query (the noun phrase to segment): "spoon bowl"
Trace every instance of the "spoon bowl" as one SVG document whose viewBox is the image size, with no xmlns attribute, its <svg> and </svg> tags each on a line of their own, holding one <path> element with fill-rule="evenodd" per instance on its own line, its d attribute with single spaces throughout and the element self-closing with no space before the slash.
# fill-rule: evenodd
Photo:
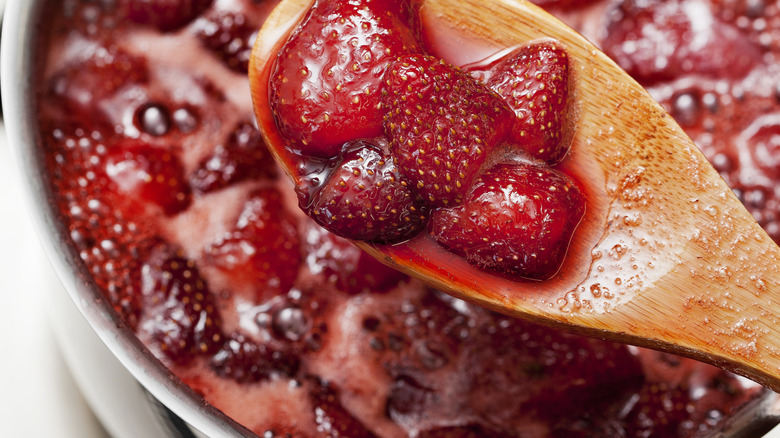
<svg viewBox="0 0 780 438">
<path fill-rule="evenodd" d="M 583 183 L 588 210 L 575 235 L 561 271 L 553 278 L 542 282 L 518 281 L 479 270 L 437 244 L 425 233 L 401 244 L 355 243 L 378 259 L 451 294 L 504 313 L 578 333 L 667 351 L 721 366 L 780 392 L 780 311 L 773 298 L 780 289 L 780 249 L 751 216 L 693 142 L 641 86 L 584 37 L 538 7 L 523 0 L 477 2 L 470 0 L 425 0 L 420 10 L 426 41 L 433 54 L 460 66 L 475 62 L 503 49 L 543 38 L 552 38 L 566 47 L 571 64 L 576 129 L 572 149 L 560 166 Z M 258 125 L 276 159 L 296 183 L 300 179 L 278 131 L 269 104 L 268 79 L 279 49 L 313 2 L 307 0 L 283 0 L 271 15 L 259 33 L 249 69 Z"/>
</svg>

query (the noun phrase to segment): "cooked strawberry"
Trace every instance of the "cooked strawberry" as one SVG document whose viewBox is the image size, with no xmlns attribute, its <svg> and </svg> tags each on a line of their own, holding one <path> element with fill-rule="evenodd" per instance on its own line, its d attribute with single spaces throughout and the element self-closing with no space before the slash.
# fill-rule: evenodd
<svg viewBox="0 0 780 438">
<path fill-rule="evenodd" d="M 197 21 L 197 35 L 205 46 L 217 55 L 225 64 L 229 68 L 240 73 L 247 74 L 249 59 L 256 34 L 261 24 L 250 20 L 251 16 L 229 12 L 211 14 Z"/>
<path fill-rule="evenodd" d="M 140 142 L 128 142 L 115 145 L 106 158 L 105 172 L 120 191 L 136 202 L 152 204 L 161 207 L 166 215 L 174 215 L 187 208 L 191 201 L 191 190 L 183 174 L 183 166 L 178 157 L 168 150 Z"/>
<path fill-rule="evenodd" d="M 283 135 L 305 154 L 323 157 L 336 157 L 345 142 L 352 139 L 373 137 L 381 134 L 384 111 L 381 107 L 380 89 L 383 75 L 390 61 L 401 55 L 420 51 L 417 40 L 418 28 L 411 0 L 333 1 L 320 0 L 316 2 L 300 26 L 281 50 L 270 81 L 270 94 L 272 109 L 278 126 Z"/>
<path fill-rule="evenodd" d="M 336 285 L 340 290 L 349 294 L 385 292 L 409 277 L 404 274 L 383 264 L 357 247 L 349 241 L 336 235 L 309 221 L 305 229 L 303 239 L 306 264 L 313 273 L 323 275 L 327 281 Z"/>
<path fill-rule="evenodd" d="M 97 286 L 102 290 L 116 311 L 131 328 L 136 329 L 141 313 L 140 272 L 142 260 L 159 241 L 156 230 L 156 224 L 134 216 L 120 196 L 112 188 L 112 184 L 105 172 L 102 150 L 104 143 L 101 137 L 95 136 L 96 132 L 87 133 L 65 122 L 45 135 L 48 164 L 53 185 L 58 195 L 53 200 L 62 212 L 70 238 Z"/>
<path fill-rule="evenodd" d="M 460 70 L 434 57 L 417 55 L 397 58 L 386 73 L 385 102 L 388 111 L 385 122 L 385 131 L 391 141 L 391 147 L 399 169 L 415 191 L 433 206 L 455 205 L 461 202 L 473 179 L 491 152 L 506 136 L 514 120 L 514 116 L 507 104 L 493 92 Z"/>
<path fill-rule="evenodd" d="M 221 189 L 241 181 L 258 178 L 275 178 L 277 174 L 275 163 L 258 130 L 251 123 L 243 122 L 238 124 L 227 140 L 224 145 L 218 145 L 212 154 L 201 161 L 190 178 L 190 185 L 196 190 L 202 192 L 209 192 Z"/>
<path fill-rule="evenodd" d="M 114 308 L 127 324 L 133 329 L 137 327 L 142 310 L 141 281 L 141 258 L 146 257 L 149 253 L 161 240 L 148 229 L 127 218 L 121 210 L 113 208 L 105 202 L 93 198 L 88 201 L 92 208 L 83 208 L 87 202 L 80 203 L 75 201 L 70 202 L 70 211 L 74 213 L 69 224 L 70 236 L 79 251 L 79 255 L 95 282 L 104 292 Z"/>
<path fill-rule="evenodd" d="M 607 13 L 608 20 L 604 39 L 601 44 L 605 52 L 631 75 L 647 84 L 663 80 L 674 79 L 686 74 L 700 75 L 721 78 L 741 78 L 762 62 L 762 51 L 735 26 L 722 21 L 715 16 L 707 3 L 686 3 L 676 0 L 626 0 L 612 4 Z"/>
<path fill-rule="evenodd" d="M 251 383 L 269 379 L 277 376 L 293 376 L 297 373 L 300 363 L 299 358 L 292 353 L 274 348 L 264 344 L 259 344 L 240 334 L 232 334 L 225 342 L 221 349 L 212 357 L 210 365 L 218 375 L 235 380 L 240 383 Z"/>
<path fill-rule="evenodd" d="M 215 353 L 222 345 L 221 318 L 215 303 L 215 299 L 194 263 L 175 250 L 166 245 L 159 245 L 150 255 L 143 265 L 141 272 L 141 290 L 144 302 L 143 331 L 151 336 L 151 342 L 173 362 L 181 364 L 188 363 L 197 356 Z"/>
<path fill-rule="evenodd" d="M 692 431 L 685 429 L 692 427 L 692 423 L 685 421 L 690 419 L 693 407 L 688 390 L 673 385 L 665 382 L 647 383 L 638 394 L 638 398 L 630 411 L 624 413 L 628 436 L 686 436 Z"/>
<path fill-rule="evenodd" d="M 210 7 L 212 0 L 127 0 L 126 6 L 128 18 L 137 23 L 151 25 L 162 31 L 172 31 L 185 26 Z"/>
<path fill-rule="evenodd" d="M 643 383 L 643 370 L 640 362 L 624 345 L 566 334 L 553 329 L 496 313 L 438 292 L 432 291 L 365 318 L 362 325 L 372 350 L 392 379 L 387 395 L 386 410 L 391 419 L 400 424 L 425 425 L 429 436 L 512 436 L 516 426 L 541 421 L 564 424 L 571 418 L 596 409 L 599 401 L 629 399 Z M 495 424 L 492 419 L 505 419 Z"/>
<path fill-rule="evenodd" d="M 307 205 L 302 197 L 301 206 L 306 213 L 326 229 L 342 237 L 364 241 L 395 242 L 411 237 L 423 229 L 427 220 L 426 209 L 422 203 L 417 201 L 415 196 L 401 176 L 393 160 L 385 152 L 387 141 L 377 141 L 359 140 L 348 143 L 346 150 L 335 164 L 325 182 L 313 195 Z"/>
<path fill-rule="evenodd" d="M 295 218 L 282 204 L 280 192 L 275 188 L 264 188 L 253 192 L 244 205 L 234 228 L 205 249 L 205 261 L 230 275 L 231 281 L 236 289 L 246 289 L 254 291 L 252 298 L 256 303 L 261 303 L 290 289 L 297 276 L 301 258 L 300 241 Z"/>
<path fill-rule="evenodd" d="M 517 119 L 511 137 L 512 141 L 533 157 L 552 163 L 559 161 L 568 152 L 572 138 L 573 128 L 569 120 L 569 62 L 567 52 L 557 44 L 549 42 L 542 42 L 525 46 L 478 70 L 472 72 L 475 76 L 483 78 L 486 84 L 503 98 L 515 112 Z"/>
<path fill-rule="evenodd" d="M 463 256 L 473 265 L 486 269 L 532 279 L 547 279 L 556 273 L 561 265 L 574 230 L 583 216 L 585 207 L 581 191 L 569 176 L 549 168 L 525 164 L 506 164 L 496 166 L 479 177 L 463 205 L 435 211 L 432 217 L 431 233 L 438 242 L 452 251 Z"/>
<path fill-rule="evenodd" d="M 337 390 L 332 386 L 326 382 L 321 381 L 317 379 L 310 379 L 312 387 L 310 393 L 314 410 L 315 421 L 319 433 L 325 438 L 372 438 L 376 436 L 357 419 L 348 412 L 341 404 Z"/>
<path fill-rule="evenodd" d="M 109 113 L 110 109 L 107 101 L 130 86 L 148 83 L 149 77 L 148 67 L 146 59 L 131 54 L 114 46 L 94 50 L 85 60 L 67 65 L 52 77 L 50 84 L 49 95 L 52 99 L 61 104 L 59 110 L 63 113 L 56 116 L 62 119 L 77 120 L 88 129 L 103 125 L 112 128 L 112 117 Z"/>
</svg>

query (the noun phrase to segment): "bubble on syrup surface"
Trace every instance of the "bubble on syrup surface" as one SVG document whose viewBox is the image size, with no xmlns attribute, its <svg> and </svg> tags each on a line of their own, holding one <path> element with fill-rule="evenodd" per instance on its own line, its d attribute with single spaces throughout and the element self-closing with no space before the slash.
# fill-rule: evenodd
<svg viewBox="0 0 780 438">
<path fill-rule="evenodd" d="M 155 136 L 161 136 L 166 134 L 170 130 L 171 122 L 171 118 L 168 110 L 163 106 L 157 103 L 149 103 L 139 108 L 137 112 L 136 118 L 139 128 L 146 133 Z"/>
<path fill-rule="evenodd" d="M 621 244 L 616 244 L 610 249 L 609 254 L 612 259 L 617 260 L 621 259 L 627 252 L 627 247 Z"/>
<path fill-rule="evenodd" d="M 195 113 L 187 108 L 180 108 L 175 110 L 172 115 L 173 121 L 180 132 L 187 134 L 193 131 L 198 127 L 198 121 Z"/>
<path fill-rule="evenodd" d="M 673 102 L 672 113 L 675 119 L 682 125 L 693 125 L 698 120 L 700 112 L 700 105 L 699 98 L 692 92 L 685 92 L 676 96 Z"/>
<path fill-rule="evenodd" d="M 725 174 L 731 171 L 734 167 L 732 159 L 727 155 L 723 153 L 718 153 L 709 158 L 714 168 L 721 174 Z"/>
<path fill-rule="evenodd" d="M 309 331 L 310 323 L 302 309 L 296 306 L 289 306 L 280 309 L 273 315 L 272 322 L 272 329 L 277 336 L 293 341 L 299 341 Z"/>
<path fill-rule="evenodd" d="M 745 15 L 749 18 L 757 18 L 763 16 L 767 6 L 765 0 L 745 0 Z"/>
</svg>

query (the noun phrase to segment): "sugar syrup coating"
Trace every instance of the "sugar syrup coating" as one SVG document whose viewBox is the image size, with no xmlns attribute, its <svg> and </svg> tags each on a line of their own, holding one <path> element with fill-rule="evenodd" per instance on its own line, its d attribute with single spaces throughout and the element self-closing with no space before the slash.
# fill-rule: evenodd
<svg viewBox="0 0 780 438">
<path fill-rule="evenodd" d="M 153 1 L 145 0 L 125 0 L 122 5 L 127 8 L 127 16 L 136 23 L 153 26 L 162 31 L 168 32 L 176 30 L 188 24 L 209 7 L 214 0 L 157 0 Z"/>
<path fill-rule="evenodd" d="M 625 1 L 610 11 L 613 18 L 607 23 L 602 44 L 607 54 L 612 57 L 631 75 L 645 83 L 667 80 L 689 73 L 711 77 L 738 78 L 747 74 L 761 59 L 761 50 L 746 38 L 734 25 L 722 21 L 715 16 L 706 1 L 682 1 Z"/>
<path fill-rule="evenodd" d="M 366 292 L 383 293 L 393 289 L 409 278 L 405 275 L 385 265 L 361 250 L 348 240 L 340 237 L 311 222 L 305 221 L 303 228 L 302 237 L 307 268 L 314 273 L 321 275 L 338 289 L 352 295 Z"/>
<path fill-rule="evenodd" d="M 193 37 L 197 25 L 185 26 L 176 36 L 176 45 L 166 45 L 171 33 L 160 39 L 89 0 L 46 18 L 54 22 L 49 61 L 41 76 L 41 96 L 56 88 L 54 77 L 81 62 L 95 62 L 94 77 L 116 78 L 116 64 L 101 61 L 119 50 L 146 65 L 147 73 L 113 88 L 71 108 L 61 99 L 39 99 L 43 149 L 58 213 L 89 273 L 115 307 L 137 331 L 154 353 L 205 399 L 261 436 L 328 436 L 321 428 L 340 417 L 336 430 L 348 425 L 375 436 L 563 436 L 614 435 L 689 436 L 700 429 L 709 429 L 752 394 L 731 374 L 684 359 L 656 356 L 647 351 L 572 337 L 498 315 L 443 295 L 403 276 L 349 286 L 345 276 L 362 269 L 350 247 L 323 251 L 320 243 L 337 238 L 326 233 L 301 247 L 303 260 L 291 290 L 270 293 L 263 304 L 251 305 L 232 285 L 231 278 L 206 262 L 202 250 L 232 230 L 254 191 L 284 183 L 258 175 L 209 191 L 194 190 L 188 208 L 169 217 L 155 203 L 137 202 L 115 188 L 105 172 L 107 153 L 139 140 L 174 153 L 181 162 L 187 182 L 205 157 L 212 156 L 239 123 L 251 116 L 251 107 L 245 95 L 245 81 Z M 154 325 L 154 306 L 144 302 L 142 266 L 169 267 L 176 260 L 179 272 L 197 272 L 219 314 L 219 323 L 207 327 L 221 327 L 222 342 L 193 350 L 182 361 L 168 356 L 159 343 L 176 333 L 191 333 L 188 328 L 171 330 L 176 318 Z M 208 70 L 182 69 L 175 60 L 190 49 L 201 62 L 188 65 L 210 66 Z M 79 13 L 95 6 L 101 9 L 100 26 L 86 26 Z M 212 6 L 252 14 L 251 1 L 219 2 Z M 169 114 L 167 131 L 138 120 L 167 120 L 152 115 Z M 538 385 L 530 397 L 519 382 L 526 377 Z M 294 200 L 282 198 L 283 211 L 295 216 Z M 310 220 L 301 218 L 298 227 L 308 242 Z M 525 394 L 524 409 L 518 411 L 513 394 Z M 420 400 L 415 410 L 402 411 L 406 400 Z M 159 49 L 159 56 L 140 49 L 149 42 Z M 67 57 L 78 50 L 60 50 L 63 46 L 80 49 L 83 59 Z M 507 357 L 518 358 L 527 365 L 519 371 Z M 683 409 L 670 405 L 663 400 L 683 400 Z M 186 307 L 189 301 L 174 299 L 170 306 Z M 641 394 L 657 394 L 660 405 Z M 167 288 L 145 288 L 150 295 Z M 614 386 L 620 391 L 593 391 Z M 640 400 L 629 408 L 625 400 Z"/>
<path fill-rule="evenodd" d="M 203 250 L 203 263 L 217 269 L 230 278 L 230 284 L 236 294 L 242 294 L 251 303 L 262 303 L 279 294 L 286 293 L 292 287 L 297 276 L 301 260 L 300 237 L 297 226 L 297 218 L 283 206 L 281 192 L 275 187 L 263 187 L 249 193 L 233 226 L 206 246 Z"/>
<path fill-rule="evenodd" d="M 152 348 L 156 348 L 169 359 L 175 363 L 186 363 L 201 355 L 212 355 L 223 343 L 222 322 L 214 295 L 193 261 L 188 259 L 177 249 L 167 244 L 162 244 L 150 250 L 141 269 L 141 292 L 144 303 L 144 319 L 141 324 L 144 330 L 148 331 L 153 341 Z"/>
</svg>

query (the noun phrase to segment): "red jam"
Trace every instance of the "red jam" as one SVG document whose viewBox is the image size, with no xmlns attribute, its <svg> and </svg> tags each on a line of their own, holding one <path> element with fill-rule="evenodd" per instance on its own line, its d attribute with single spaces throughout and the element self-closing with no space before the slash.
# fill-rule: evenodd
<svg viewBox="0 0 780 438">
<path fill-rule="evenodd" d="M 713 430 L 764 389 L 731 374 L 691 360 L 647 350 L 564 334 L 497 314 L 447 296 L 374 261 L 345 240 L 322 229 L 298 210 L 294 192 L 280 175 L 253 124 L 246 62 L 254 34 L 275 2 L 252 0 L 163 0 L 154 3 L 138 0 L 52 0 L 47 10 L 36 93 L 43 153 L 54 207 L 71 242 L 95 284 L 152 353 L 204 399 L 262 437 L 574 437 L 579 436 L 680 437 Z M 760 1 L 652 1 L 579 2 L 552 0 L 544 3 L 594 40 L 641 80 L 683 125 L 774 239 L 780 239 L 777 218 L 780 169 L 780 104 L 778 100 L 778 6 Z"/>
</svg>

